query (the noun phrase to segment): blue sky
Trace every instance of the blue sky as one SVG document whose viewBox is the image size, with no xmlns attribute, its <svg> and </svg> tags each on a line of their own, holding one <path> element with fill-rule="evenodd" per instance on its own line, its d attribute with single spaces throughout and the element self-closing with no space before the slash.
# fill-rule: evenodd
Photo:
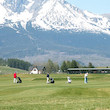
<svg viewBox="0 0 110 110">
<path fill-rule="evenodd" d="M 93 13 L 98 14 L 103 14 L 110 13 L 110 0 L 65 0 L 77 7 L 83 10 L 86 10 Z"/>
</svg>

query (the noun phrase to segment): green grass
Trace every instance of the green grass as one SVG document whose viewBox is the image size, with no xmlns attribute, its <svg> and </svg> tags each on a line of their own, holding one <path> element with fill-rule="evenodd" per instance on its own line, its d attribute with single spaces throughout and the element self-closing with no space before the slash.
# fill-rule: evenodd
<svg viewBox="0 0 110 110">
<path fill-rule="evenodd" d="M 89 74 L 88 79 L 88 84 L 84 84 L 83 77 L 85 76 L 82 74 L 75 75 L 61 74 L 50 74 L 51 77 L 55 79 L 55 84 L 46 84 L 46 75 L 40 75 L 20 74 L 16 74 L 23 80 L 23 84 L 13 84 L 13 74 L 8 74 L 4 75 L 0 75 L 0 110 L 110 110 L 110 75 L 108 74 Z M 72 83 L 67 85 L 66 81 L 67 81 L 66 77 L 69 76 L 72 78 Z"/>
<path fill-rule="evenodd" d="M 0 66 L 0 74 L 8 74 L 16 72 L 19 73 L 28 73 L 28 71 L 23 70 L 15 68 L 13 68 L 6 66 Z"/>
</svg>

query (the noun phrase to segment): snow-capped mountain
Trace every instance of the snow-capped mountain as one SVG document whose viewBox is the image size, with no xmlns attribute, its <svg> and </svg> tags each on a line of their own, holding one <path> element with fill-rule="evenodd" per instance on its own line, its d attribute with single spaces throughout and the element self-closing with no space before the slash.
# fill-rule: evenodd
<svg viewBox="0 0 110 110">
<path fill-rule="evenodd" d="M 110 19 L 110 13 L 105 13 L 107 14 L 103 14 L 101 15 Z"/>
<path fill-rule="evenodd" d="M 54 60 L 59 62 L 63 60 L 75 59 L 84 63 L 92 62 L 97 65 L 101 65 L 102 66 L 101 64 L 109 66 L 110 58 L 110 51 L 109 53 L 110 47 L 110 19 L 107 18 L 100 15 L 98 15 L 91 13 L 87 11 L 80 10 L 80 9 L 70 4 L 64 0 L 0 0 L 0 53 L 1 51 L 0 57 L 7 58 L 13 57 L 18 58 L 24 58 L 33 61 L 38 60 L 42 61 L 50 59 L 54 59 Z"/>
<path fill-rule="evenodd" d="M 18 21 L 25 30 L 28 22 L 31 22 L 33 28 L 34 26 L 34 28 L 38 27 L 42 29 L 49 30 L 63 30 L 80 31 L 84 31 L 99 32 L 103 32 L 109 34 L 110 34 L 110 20 L 105 17 L 93 14 L 87 11 L 83 11 L 74 6 L 71 5 L 64 0 L 12 0 L 2 0 L 0 4 L 0 10 L 2 10 L 0 13 L 0 23 L 1 25 L 5 24 L 12 27 L 14 25 L 18 26 Z"/>
</svg>

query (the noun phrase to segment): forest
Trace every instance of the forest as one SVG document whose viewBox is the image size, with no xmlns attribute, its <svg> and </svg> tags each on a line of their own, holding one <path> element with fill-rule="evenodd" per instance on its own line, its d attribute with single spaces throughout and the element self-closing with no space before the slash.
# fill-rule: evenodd
<svg viewBox="0 0 110 110">
<path fill-rule="evenodd" d="M 89 63 L 86 67 L 84 64 L 84 66 L 79 63 L 79 62 L 75 60 L 69 61 L 65 61 L 61 62 L 61 64 L 56 63 L 58 62 L 53 62 L 50 58 L 47 62 L 40 64 L 40 65 L 36 63 L 37 64 L 32 64 L 29 62 L 23 60 L 11 58 L 12 59 L 4 59 L 0 58 L 0 66 L 8 66 L 14 68 L 16 68 L 29 71 L 29 67 L 32 66 L 45 66 L 46 70 L 46 72 L 53 73 L 62 72 L 66 73 L 64 72 L 67 72 L 68 68 L 94 68 L 93 64 L 90 62 Z"/>
</svg>

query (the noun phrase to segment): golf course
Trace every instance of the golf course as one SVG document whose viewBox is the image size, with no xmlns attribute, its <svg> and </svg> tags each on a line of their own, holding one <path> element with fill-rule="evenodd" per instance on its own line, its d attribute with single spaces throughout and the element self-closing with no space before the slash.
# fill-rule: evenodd
<svg viewBox="0 0 110 110">
<path fill-rule="evenodd" d="M 14 84 L 13 81 L 13 74 L 11 73 L 9 74 L 1 74 L 0 77 L 0 110 L 110 110 L 110 74 L 89 74 L 88 77 L 88 82 L 86 85 L 84 82 L 84 74 L 50 74 L 50 77 L 54 78 L 55 82 L 54 84 L 47 84 L 46 81 L 46 74 L 35 75 L 31 74 L 27 74 L 17 73 L 17 77 L 18 76 L 22 79 L 22 83 L 18 83 Z M 67 76 L 69 76 L 72 80 L 71 84 L 67 83 Z"/>
</svg>

